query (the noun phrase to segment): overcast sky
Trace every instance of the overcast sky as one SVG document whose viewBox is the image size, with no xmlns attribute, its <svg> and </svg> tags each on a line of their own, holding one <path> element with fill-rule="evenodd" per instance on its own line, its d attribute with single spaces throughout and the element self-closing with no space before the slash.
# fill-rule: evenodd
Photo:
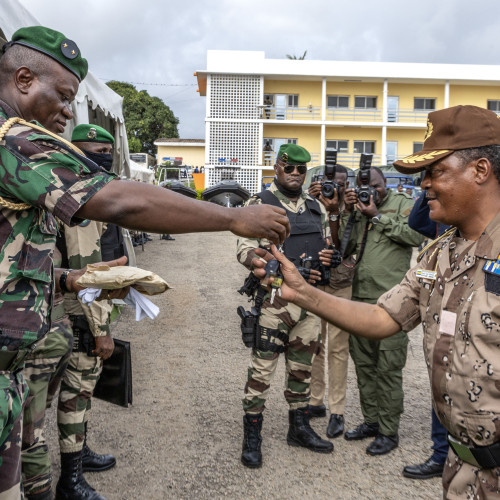
<svg viewBox="0 0 500 500">
<path fill-rule="evenodd" d="M 496 0 L 421 0 L 417 2 L 402 0 L 316 0 L 254 0 L 250 2 L 239 0 L 86 0 L 82 2 L 67 0 L 19 0 L 42 24 L 61 31 L 78 44 L 94 75 L 105 82 L 111 79 L 133 83 L 138 90 L 147 90 L 151 95 L 160 97 L 173 111 L 180 121 L 179 132 L 181 138 L 204 138 L 205 97 L 199 97 L 194 71 L 206 69 L 206 51 L 211 49 L 264 50 L 267 58 L 285 58 L 287 54 L 300 56 L 307 49 L 307 59 L 328 60 L 483 64 L 500 65 L 500 2 Z"/>
</svg>

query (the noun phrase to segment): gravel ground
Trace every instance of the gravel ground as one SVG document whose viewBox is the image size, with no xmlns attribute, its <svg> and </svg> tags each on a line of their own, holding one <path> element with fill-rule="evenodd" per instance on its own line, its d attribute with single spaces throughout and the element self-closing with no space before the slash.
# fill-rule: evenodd
<svg viewBox="0 0 500 500">
<path fill-rule="evenodd" d="M 176 241 L 160 240 L 158 236 L 137 252 L 137 265 L 154 271 L 167 280 L 174 289 L 152 299 L 161 309 L 158 319 L 135 322 L 133 312 L 129 307 L 114 325 L 113 336 L 132 342 L 133 380 L 133 405 L 127 409 L 94 399 L 88 442 L 96 452 L 115 454 L 118 465 L 110 471 L 86 474 L 87 481 L 109 500 L 219 498 L 244 499 L 293 499 L 306 498 L 329 499 L 435 499 L 441 497 L 441 479 L 418 481 L 402 478 L 402 466 L 426 460 L 430 453 L 430 407 L 429 385 L 422 353 L 422 333 L 419 328 L 412 332 L 407 364 L 404 372 L 405 412 L 401 420 L 399 448 L 384 457 L 371 457 L 364 452 L 369 441 L 349 442 L 337 437 L 333 454 L 325 455 L 287 446 L 288 409 L 283 396 L 284 366 L 280 361 L 267 406 L 263 428 L 263 468 L 251 471 L 241 465 L 242 418 L 241 397 L 245 382 L 250 351 L 242 345 L 236 308 L 246 302 L 237 292 L 247 272 L 235 259 L 236 238 L 228 233 L 176 235 Z M 350 361 L 345 418 L 348 429 L 362 421 L 353 365 Z M 59 472 L 55 412 L 53 407 L 49 412 L 47 430 L 56 483 Z M 328 418 L 312 420 L 314 429 L 324 437 Z"/>
</svg>

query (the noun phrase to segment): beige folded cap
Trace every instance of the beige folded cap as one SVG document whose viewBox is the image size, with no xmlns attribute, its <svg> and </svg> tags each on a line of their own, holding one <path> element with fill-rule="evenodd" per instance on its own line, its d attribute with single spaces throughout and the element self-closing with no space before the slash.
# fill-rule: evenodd
<svg viewBox="0 0 500 500">
<path fill-rule="evenodd" d="M 131 286 L 138 291 L 144 294 L 151 295 L 156 295 L 162 293 L 171 288 L 166 281 L 154 273 L 140 268 L 128 266 L 119 266 L 111 267 L 104 265 L 97 266 L 91 264 L 87 266 L 87 271 L 75 282 L 80 286 L 87 288 L 116 289 Z"/>
</svg>

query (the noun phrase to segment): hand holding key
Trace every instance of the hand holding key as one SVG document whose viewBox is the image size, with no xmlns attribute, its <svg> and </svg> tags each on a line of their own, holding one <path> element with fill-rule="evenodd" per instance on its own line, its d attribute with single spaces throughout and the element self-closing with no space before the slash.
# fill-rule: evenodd
<svg viewBox="0 0 500 500">
<path fill-rule="evenodd" d="M 271 296 L 270 303 L 273 304 L 277 292 L 280 297 L 281 295 L 281 287 L 283 283 L 283 276 L 280 269 L 281 265 L 279 261 L 274 258 L 266 263 L 265 269 L 266 273 L 266 279 L 268 283 L 271 277 L 273 279 L 270 284 L 271 290 Z"/>
</svg>

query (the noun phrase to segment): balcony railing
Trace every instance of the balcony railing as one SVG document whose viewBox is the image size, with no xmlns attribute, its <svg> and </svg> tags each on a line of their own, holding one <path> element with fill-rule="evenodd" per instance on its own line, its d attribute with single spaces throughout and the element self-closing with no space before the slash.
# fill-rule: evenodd
<svg viewBox="0 0 500 500">
<path fill-rule="evenodd" d="M 272 120 L 311 120 L 313 121 L 321 119 L 321 108 L 318 106 L 280 107 L 265 105 L 260 107 L 260 118 Z M 381 108 L 328 108 L 326 112 L 326 121 L 373 122 L 383 122 L 383 112 Z M 434 110 L 424 110 L 406 109 L 401 109 L 387 111 L 386 121 L 390 123 L 425 123 L 429 112 Z"/>
<path fill-rule="evenodd" d="M 307 105 L 309 106 L 291 107 L 283 107 L 268 105 L 260 106 L 260 118 L 264 119 L 285 120 L 319 120 L 321 117 L 321 110 L 319 106 Z"/>
</svg>

